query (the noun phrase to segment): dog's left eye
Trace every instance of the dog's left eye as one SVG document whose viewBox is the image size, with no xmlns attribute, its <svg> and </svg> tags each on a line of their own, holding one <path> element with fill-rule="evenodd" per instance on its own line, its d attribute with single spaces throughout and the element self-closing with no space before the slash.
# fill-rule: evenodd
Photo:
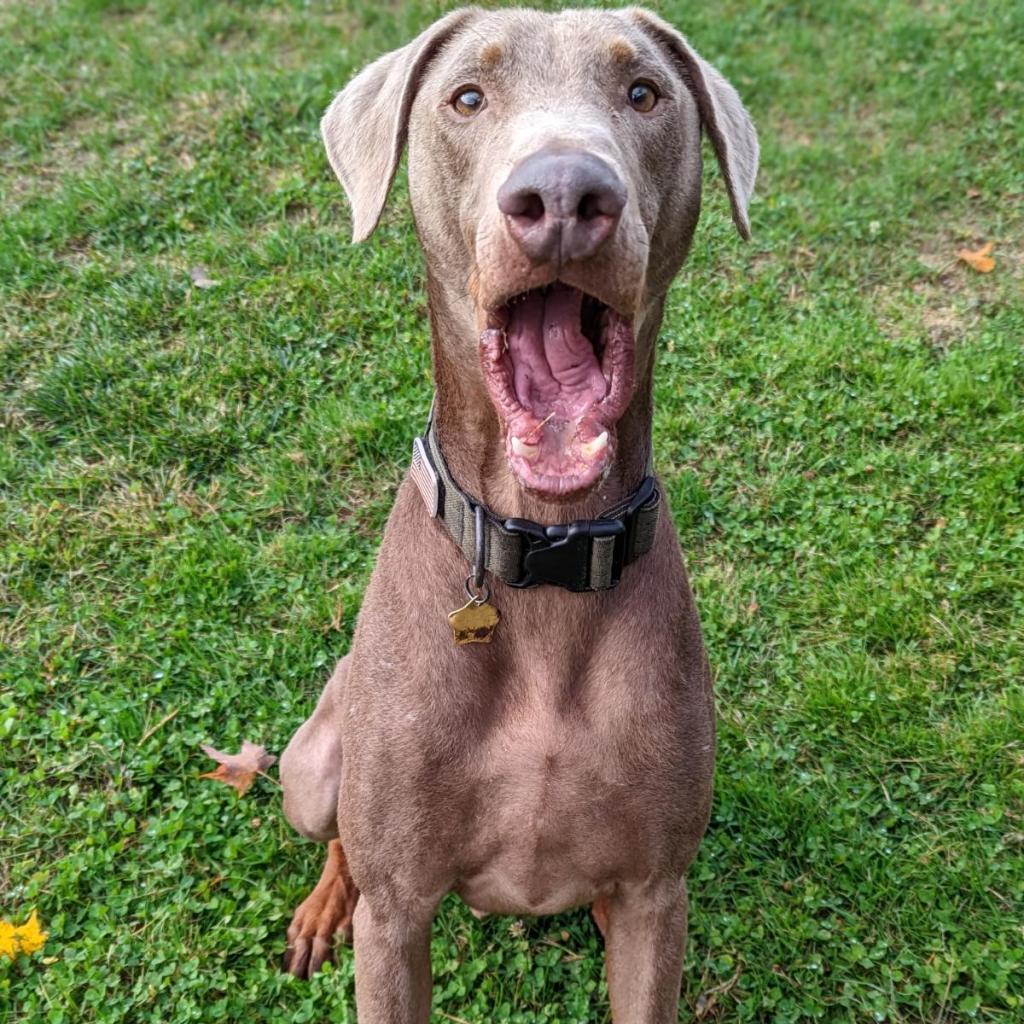
<svg viewBox="0 0 1024 1024">
<path fill-rule="evenodd" d="M 484 94 L 477 88 L 467 88 L 460 91 L 452 100 L 452 105 L 457 112 L 466 117 L 472 116 L 480 111 L 485 103 Z"/>
<path fill-rule="evenodd" d="M 655 89 L 650 83 L 643 81 L 637 81 L 630 86 L 628 92 L 629 104 L 638 111 L 645 113 L 650 112 L 655 106 L 659 97 Z"/>
</svg>

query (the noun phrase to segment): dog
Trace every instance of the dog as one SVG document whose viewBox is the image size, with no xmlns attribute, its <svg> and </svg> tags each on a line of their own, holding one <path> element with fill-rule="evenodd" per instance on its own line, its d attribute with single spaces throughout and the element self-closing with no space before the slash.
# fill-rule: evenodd
<svg viewBox="0 0 1024 1024">
<path fill-rule="evenodd" d="M 361 1024 L 427 1022 L 431 1006 L 430 929 L 438 903 L 453 890 L 478 914 L 546 915 L 589 904 L 605 941 L 609 997 L 615 1024 L 666 1024 L 677 1019 L 687 921 L 686 876 L 710 817 L 715 738 L 711 672 L 671 516 L 651 466 L 652 378 L 667 289 L 687 255 L 701 208 L 701 129 L 712 143 L 739 234 L 749 237 L 748 207 L 759 161 L 756 129 L 733 87 L 668 23 L 643 9 L 539 11 L 464 9 L 445 15 L 406 46 L 371 63 L 333 100 L 321 123 L 327 156 L 350 201 L 355 243 L 373 233 L 406 145 L 411 206 L 426 266 L 436 396 L 428 427 L 414 442 L 411 468 L 398 492 L 350 646 L 281 759 L 285 815 L 301 835 L 328 844 L 323 875 L 289 926 L 285 969 L 304 978 L 322 966 L 338 937 L 354 940 L 357 1014 Z"/>
</svg>

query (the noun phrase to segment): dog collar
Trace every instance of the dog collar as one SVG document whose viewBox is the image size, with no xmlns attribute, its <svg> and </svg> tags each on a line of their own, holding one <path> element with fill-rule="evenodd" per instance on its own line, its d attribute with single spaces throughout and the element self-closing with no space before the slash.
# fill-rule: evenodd
<svg viewBox="0 0 1024 1024">
<path fill-rule="evenodd" d="M 660 510 L 660 496 L 654 477 L 648 474 L 634 492 L 593 519 L 544 526 L 528 519 L 499 517 L 482 503 L 458 487 L 447 466 L 435 433 L 432 414 L 424 434 L 414 440 L 410 473 L 432 518 L 437 518 L 473 567 L 472 578 L 479 588 L 486 570 L 512 587 L 524 588 L 547 584 L 578 592 L 612 589 L 619 583 L 623 568 L 652 548 Z"/>
</svg>

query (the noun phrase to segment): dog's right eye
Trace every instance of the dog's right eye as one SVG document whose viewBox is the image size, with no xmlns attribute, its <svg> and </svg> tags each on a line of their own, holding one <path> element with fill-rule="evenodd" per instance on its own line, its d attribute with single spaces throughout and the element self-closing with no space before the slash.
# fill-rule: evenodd
<svg viewBox="0 0 1024 1024">
<path fill-rule="evenodd" d="M 643 80 L 638 80 L 631 85 L 628 91 L 628 99 L 631 106 L 636 110 L 642 113 L 648 113 L 654 108 L 658 101 L 658 93 L 651 84 Z"/>
<path fill-rule="evenodd" d="M 483 108 L 485 101 L 483 93 L 478 89 L 472 87 L 463 89 L 453 98 L 452 105 L 459 114 L 466 117 L 473 116 Z"/>
</svg>

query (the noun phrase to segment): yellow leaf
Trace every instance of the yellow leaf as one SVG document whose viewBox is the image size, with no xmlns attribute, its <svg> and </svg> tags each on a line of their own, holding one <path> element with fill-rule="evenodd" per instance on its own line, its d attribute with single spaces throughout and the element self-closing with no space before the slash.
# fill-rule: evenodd
<svg viewBox="0 0 1024 1024">
<path fill-rule="evenodd" d="M 36 912 L 34 910 L 28 920 L 20 926 L 0 920 L 0 955 L 13 959 L 20 953 L 31 954 L 42 948 L 46 940 L 47 934 L 41 930 Z"/>
<path fill-rule="evenodd" d="M 32 953 L 42 948 L 46 940 L 47 934 L 41 930 L 36 912 L 33 911 L 28 921 L 15 931 L 20 943 L 23 953 Z"/>
<path fill-rule="evenodd" d="M 961 249 L 957 253 L 957 257 L 980 273 L 989 273 L 995 268 L 995 259 L 990 255 L 994 247 L 994 243 L 989 242 L 976 250 Z"/>
</svg>

